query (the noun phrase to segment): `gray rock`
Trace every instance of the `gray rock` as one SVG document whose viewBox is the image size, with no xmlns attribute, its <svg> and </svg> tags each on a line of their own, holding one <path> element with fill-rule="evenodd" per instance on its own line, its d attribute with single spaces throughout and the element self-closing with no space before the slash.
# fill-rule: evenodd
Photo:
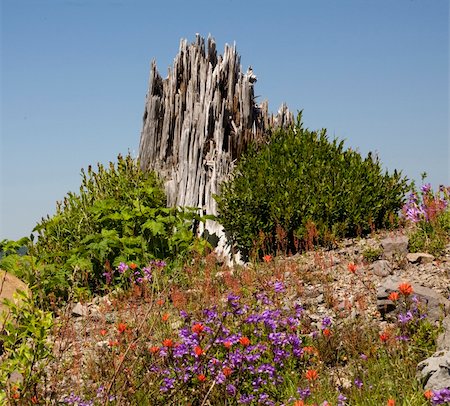
<svg viewBox="0 0 450 406">
<path fill-rule="evenodd" d="M 407 236 L 398 236 L 394 237 L 388 237 L 382 240 L 381 244 L 383 248 L 383 253 L 385 258 L 390 258 L 396 255 L 406 255 L 408 252 L 408 245 L 409 241 Z"/>
<path fill-rule="evenodd" d="M 374 274 L 380 277 L 386 277 L 392 274 L 392 268 L 390 262 L 386 260 L 377 260 L 379 261 L 375 261 L 371 266 L 371 269 Z"/>
<path fill-rule="evenodd" d="M 438 351 L 449 350 L 450 352 L 450 315 L 449 315 L 444 318 L 444 319 L 442 323 L 443 332 L 438 336 L 437 341 L 437 349 Z"/>
<path fill-rule="evenodd" d="M 84 317 L 88 315 L 89 311 L 87 306 L 83 305 L 79 302 L 73 307 L 72 312 L 72 316 L 77 317 Z"/>
<path fill-rule="evenodd" d="M 432 262 L 435 258 L 433 255 L 426 253 L 408 253 L 406 256 L 408 261 L 412 263 L 420 263 L 424 264 Z"/>
<path fill-rule="evenodd" d="M 21 373 L 16 370 L 14 370 L 10 375 L 7 382 L 10 385 L 20 385 L 23 383 L 24 379 L 23 375 Z"/>
<path fill-rule="evenodd" d="M 434 391 L 444 389 L 450 387 L 450 351 L 439 351 L 417 365 L 417 374 L 416 378 L 421 382 L 426 390 L 430 389 Z"/>
<path fill-rule="evenodd" d="M 413 293 L 420 301 L 426 305 L 427 317 L 432 321 L 437 321 L 441 319 L 443 315 L 450 313 L 450 301 L 443 296 L 431 289 L 418 284 L 412 283 Z M 381 281 L 381 283 L 377 291 L 377 307 L 381 314 L 387 314 L 390 310 L 386 305 L 389 300 L 387 299 L 390 293 L 394 291 L 398 291 L 398 286 L 405 281 L 402 280 L 394 276 L 389 276 Z"/>
</svg>

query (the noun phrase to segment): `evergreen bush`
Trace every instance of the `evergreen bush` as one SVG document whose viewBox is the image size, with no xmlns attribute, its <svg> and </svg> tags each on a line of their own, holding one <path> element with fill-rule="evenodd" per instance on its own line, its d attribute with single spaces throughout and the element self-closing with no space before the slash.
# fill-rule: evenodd
<svg viewBox="0 0 450 406">
<path fill-rule="evenodd" d="M 344 149 L 344 141 L 329 140 L 325 129 L 312 131 L 303 127 L 301 112 L 295 124 L 289 128 L 275 130 L 266 143 L 251 146 L 241 159 L 230 179 L 222 184 L 220 195 L 215 197 L 218 203 L 220 221 L 238 248 L 244 255 L 283 252 L 296 252 L 317 243 L 331 243 L 335 238 L 361 235 L 376 229 L 392 226 L 396 223 L 398 210 L 402 207 L 404 195 L 408 187 L 406 178 L 396 171 L 392 174 L 383 171 L 377 157 L 370 153 L 364 160 L 359 153 L 350 149 Z"/>
</svg>

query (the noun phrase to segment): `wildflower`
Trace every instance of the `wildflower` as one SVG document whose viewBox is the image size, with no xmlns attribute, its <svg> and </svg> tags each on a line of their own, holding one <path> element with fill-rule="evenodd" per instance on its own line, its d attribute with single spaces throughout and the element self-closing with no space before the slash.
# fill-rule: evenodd
<svg viewBox="0 0 450 406">
<path fill-rule="evenodd" d="M 232 345 L 233 344 L 229 341 L 226 341 L 223 343 L 226 349 L 230 349 Z"/>
<path fill-rule="evenodd" d="M 433 405 L 438 405 L 443 404 L 450 403 L 450 388 L 446 388 L 446 389 L 437 390 L 433 392 L 433 395 L 431 399 L 433 403 Z"/>
<path fill-rule="evenodd" d="M 120 345 L 118 344 L 120 343 L 116 340 L 111 340 L 108 342 L 108 346 L 112 347 Z"/>
<path fill-rule="evenodd" d="M 341 393 L 340 392 L 337 399 L 338 401 L 337 405 L 340 406 L 345 406 L 346 403 L 345 403 L 347 399 L 347 397 Z"/>
<path fill-rule="evenodd" d="M 203 374 L 199 374 L 198 373 L 197 378 L 200 382 L 204 382 L 206 380 L 206 376 Z"/>
<path fill-rule="evenodd" d="M 236 396 L 235 395 L 237 391 L 236 387 L 234 385 L 230 384 L 229 383 L 226 387 L 226 391 L 228 395 L 232 396 Z"/>
<path fill-rule="evenodd" d="M 399 293 L 395 291 L 389 294 L 388 299 L 394 302 L 398 300 L 399 296 Z"/>
<path fill-rule="evenodd" d="M 107 334 L 107 330 L 103 329 L 101 331 L 100 329 L 100 334 L 101 336 L 105 336 Z"/>
<path fill-rule="evenodd" d="M 268 263 L 271 262 L 272 258 L 272 256 L 267 254 L 267 256 L 266 254 L 263 258 L 264 262 Z"/>
<path fill-rule="evenodd" d="M 157 305 L 162 306 L 164 304 L 164 300 L 162 299 L 157 300 Z"/>
<path fill-rule="evenodd" d="M 38 402 L 37 396 L 33 396 L 31 399 L 32 404 L 37 404 Z"/>
<path fill-rule="evenodd" d="M 312 381 L 316 380 L 318 378 L 318 374 L 317 370 L 311 369 L 310 369 L 306 371 L 305 376 L 307 380 Z"/>
<path fill-rule="evenodd" d="M 309 354 L 315 354 L 316 352 L 316 351 L 315 347 L 311 346 L 307 346 L 303 347 L 304 352 L 305 352 Z"/>
<path fill-rule="evenodd" d="M 352 263 L 349 263 L 347 267 L 349 272 L 353 273 L 354 274 L 356 272 L 357 268 L 356 264 Z"/>
<path fill-rule="evenodd" d="M 204 354 L 205 353 L 203 349 L 199 346 L 197 346 L 194 348 L 194 352 L 196 356 L 200 356 Z"/>
<path fill-rule="evenodd" d="M 388 406 L 395 406 L 396 403 L 394 399 L 390 398 L 389 400 L 388 398 L 387 405 Z"/>
<path fill-rule="evenodd" d="M 242 346 L 247 347 L 249 344 L 250 346 L 250 341 L 248 337 L 244 336 L 240 338 L 239 341 Z"/>
<path fill-rule="evenodd" d="M 120 274 L 122 274 L 129 268 L 128 265 L 122 262 L 121 262 L 118 267 L 119 268 L 117 268 Z"/>
<path fill-rule="evenodd" d="M 297 392 L 300 396 L 302 400 L 304 400 L 308 398 L 311 394 L 311 391 L 309 387 L 307 387 L 304 389 L 299 388 L 298 387 Z"/>
<path fill-rule="evenodd" d="M 124 323 L 119 323 L 118 325 L 118 329 L 119 333 L 123 333 L 127 328 L 127 325 Z"/>
<path fill-rule="evenodd" d="M 166 313 L 162 315 L 162 321 L 164 321 L 164 322 L 168 320 L 170 315 L 167 313 Z"/>
<path fill-rule="evenodd" d="M 129 266 L 130 269 L 135 270 L 137 267 L 137 265 L 133 262 L 131 262 Z"/>
<path fill-rule="evenodd" d="M 412 315 L 411 311 L 409 311 L 405 314 L 399 314 L 398 316 L 398 320 L 401 324 L 405 324 L 412 320 L 413 319 L 413 315 Z"/>
<path fill-rule="evenodd" d="M 172 348 L 174 345 L 173 340 L 169 339 L 166 339 L 162 341 L 163 346 L 164 346 L 168 348 Z"/>
<path fill-rule="evenodd" d="M 305 404 L 303 400 L 298 400 L 294 401 L 294 402 L 292 406 L 305 406 Z"/>
<path fill-rule="evenodd" d="M 232 373 L 232 369 L 229 367 L 224 367 L 222 370 L 222 371 L 225 376 L 225 377 L 229 377 Z"/>
<path fill-rule="evenodd" d="M 382 333 L 381 332 L 380 337 L 379 335 L 381 341 L 384 342 L 388 341 L 389 337 L 389 335 L 386 331 Z"/>
<path fill-rule="evenodd" d="M 361 389 L 363 385 L 363 382 L 358 378 L 357 377 L 354 381 L 355 386 L 359 389 Z"/>
<path fill-rule="evenodd" d="M 401 294 L 402 294 L 405 296 L 409 296 L 413 291 L 413 289 L 411 285 L 407 283 L 401 283 L 398 288 Z"/>
<path fill-rule="evenodd" d="M 200 323 L 197 323 L 192 326 L 192 332 L 197 334 L 201 334 L 202 333 L 204 329 L 204 325 Z"/>
<path fill-rule="evenodd" d="M 324 336 L 326 337 L 330 337 L 332 334 L 330 329 L 326 328 L 322 331 Z"/>
<path fill-rule="evenodd" d="M 149 349 L 149 351 L 153 354 L 155 354 L 159 352 L 160 348 L 157 346 L 151 346 Z"/>
<path fill-rule="evenodd" d="M 433 394 L 434 393 L 430 390 L 428 390 L 424 392 L 424 397 L 428 400 L 430 400 L 432 398 Z"/>
<path fill-rule="evenodd" d="M 326 316 L 327 317 L 324 317 L 322 321 L 322 325 L 321 328 L 324 329 L 331 326 L 332 322 L 330 317 Z"/>
<path fill-rule="evenodd" d="M 366 354 L 362 353 L 360 355 L 360 359 L 364 361 L 366 361 L 368 358 Z"/>
<path fill-rule="evenodd" d="M 285 289 L 285 287 L 282 281 L 276 281 L 274 284 L 274 290 L 276 293 L 280 293 L 284 291 Z"/>
</svg>

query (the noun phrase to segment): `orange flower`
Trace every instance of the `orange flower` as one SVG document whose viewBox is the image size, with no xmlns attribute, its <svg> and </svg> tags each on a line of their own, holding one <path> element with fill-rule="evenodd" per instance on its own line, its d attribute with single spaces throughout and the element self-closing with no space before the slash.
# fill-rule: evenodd
<svg viewBox="0 0 450 406">
<path fill-rule="evenodd" d="M 157 346 L 151 346 L 149 349 L 149 351 L 153 354 L 157 354 L 155 353 L 159 352 L 160 348 Z"/>
<path fill-rule="evenodd" d="M 110 340 L 108 343 L 108 346 L 112 347 L 115 346 L 119 345 L 119 342 L 116 340 L 112 341 L 114 340 Z"/>
<path fill-rule="evenodd" d="M 131 262 L 129 266 L 132 270 L 136 269 L 137 267 L 137 265 L 133 262 Z"/>
<path fill-rule="evenodd" d="M 316 351 L 315 347 L 311 346 L 306 346 L 304 347 L 303 348 L 304 352 L 308 353 L 309 354 L 314 354 Z"/>
<path fill-rule="evenodd" d="M 37 396 L 33 396 L 31 399 L 32 404 L 37 404 L 38 402 Z"/>
<path fill-rule="evenodd" d="M 330 337 L 332 334 L 332 332 L 327 328 L 326 327 L 323 331 L 323 335 L 327 337 Z"/>
<path fill-rule="evenodd" d="M 413 289 L 411 285 L 407 283 L 401 283 L 398 288 L 400 292 L 401 293 L 405 296 L 406 296 L 410 295 L 413 291 Z"/>
<path fill-rule="evenodd" d="M 433 394 L 434 393 L 430 390 L 428 390 L 424 392 L 424 397 L 428 400 L 430 400 L 432 398 Z"/>
<path fill-rule="evenodd" d="M 349 272 L 354 273 L 356 272 L 357 268 L 356 264 L 352 263 L 349 263 L 347 267 Z"/>
<path fill-rule="evenodd" d="M 198 373 L 197 378 L 200 382 L 204 382 L 206 380 L 206 376 L 203 374 L 199 374 Z"/>
<path fill-rule="evenodd" d="M 119 333 L 123 333 L 127 328 L 127 325 L 124 323 L 119 323 L 118 325 L 118 329 Z"/>
<path fill-rule="evenodd" d="M 399 293 L 395 291 L 389 294 L 388 299 L 394 302 L 398 300 L 399 296 Z"/>
<path fill-rule="evenodd" d="M 14 392 L 12 395 L 13 399 L 18 399 L 20 398 L 20 394 L 18 392 Z"/>
<path fill-rule="evenodd" d="M 271 262 L 272 258 L 272 256 L 267 254 L 267 256 L 266 254 L 263 258 L 264 262 L 268 263 Z"/>
<path fill-rule="evenodd" d="M 307 380 L 312 381 L 316 380 L 318 378 L 318 374 L 317 370 L 311 369 L 310 369 L 306 371 L 305 376 Z"/>
<path fill-rule="evenodd" d="M 240 344 L 244 346 L 245 347 L 249 345 L 250 345 L 250 341 L 248 337 L 244 336 L 239 339 Z"/>
<path fill-rule="evenodd" d="M 388 341 L 389 337 L 389 334 L 386 332 L 384 332 L 379 335 L 381 336 L 379 336 L 381 341 L 384 342 Z"/>
<path fill-rule="evenodd" d="M 305 404 L 303 400 L 296 400 L 293 404 L 293 406 L 305 406 Z"/>
<path fill-rule="evenodd" d="M 164 313 L 166 314 L 163 314 L 161 318 L 162 318 L 162 321 L 166 321 L 168 320 L 170 315 L 168 313 Z"/>
<path fill-rule="evenodd" d="M 202 333 L 204 329 L 204 325 L 201 324 L 201 323 L 197 323 L 193 325 L 192 330 L 193 333 L 200 334 Z"/>
<path fill-rule="evenodd" d="M 164 304 L 164 300 L 162 299 L 158 299 L 156 303 L 158 304 L 156 305 L 162 306 Z"/>
<path fill-rule="evenodd" d="M 103 329 L 101 331 L 100 329 L 100 334 L 101 336 L 105 336 L 107 334 L 107 330 Z"/>
<path fill-rule="evenodd" d="M 169 339 L 164 339 L 162 343 L 164 347 L 170 348 L 174 346 L 173 340 Z"/>
<path fill-rule="evenodd" d="M 194 349 L 194 353 L 198 356 L 200 356 L 204 354 L 204 351 L 200 346 L 196 346 Z"/>
<path fill-rule="evenodd" d="M 225 376 L 228 377 L 232 374 L 232 369 L 228 367 L 224 367 L 222 371 Z"/>
<path fill-rule="evenodd" d="M 388 398 L 387 405 L 388 406 L 395 406 L 395 402 L 396 403 L 394 399 L 390 398 L 389 400 Z"/>
<path fill-rule="evenodd" d="M 232 345 L 233 344 L 229 341 L 226 341 L 223 343 L 226 349 L 230 349 Z"/>
</svg>

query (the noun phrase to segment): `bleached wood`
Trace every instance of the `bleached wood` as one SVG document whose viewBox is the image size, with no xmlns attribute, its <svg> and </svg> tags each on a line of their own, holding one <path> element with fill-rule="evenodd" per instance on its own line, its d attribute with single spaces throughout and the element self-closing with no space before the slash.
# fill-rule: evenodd
<svg viewBox="0 0 450 406">
<path fill-rule="evenodd" d="M 216 45 L 212 37 L 208 38 L 206 48 L 204 38 L 197 35 L 194 43 L 188 44 L 187 40 L 181 40 L 179 50 L 166 79 L 162 79 L 157 70 L 155 61 L 151 63 L 149 87 L 146 99 L 139 150 L 139 156 L 142 168 L 146 170 L 156 170 L 165 180 L 165 187 L 169 206 L 182 206 L 197 207 L 202 214 L 217 214 L 217 207 L 213 195 L 219 193 L 221 184 L 230 174 L 239 158 L 250 142 L 264 139 L 271 127 L 286 126 L 293 122 L 293 116 L 284 104 L 276 116 L 268 114 L 268 103 L 264 102 L 259 107 L 255 101 L 254 90 L 255 76 L 250 68 L 245 74 L 241 72 L 240 59 L 235 46 L 225 45 L 224 55 L 217 55 Z M 223 233 L 221 226 L 215 222 L 207 221 L 206 230 L 221 237 Z"/>
</svg>

